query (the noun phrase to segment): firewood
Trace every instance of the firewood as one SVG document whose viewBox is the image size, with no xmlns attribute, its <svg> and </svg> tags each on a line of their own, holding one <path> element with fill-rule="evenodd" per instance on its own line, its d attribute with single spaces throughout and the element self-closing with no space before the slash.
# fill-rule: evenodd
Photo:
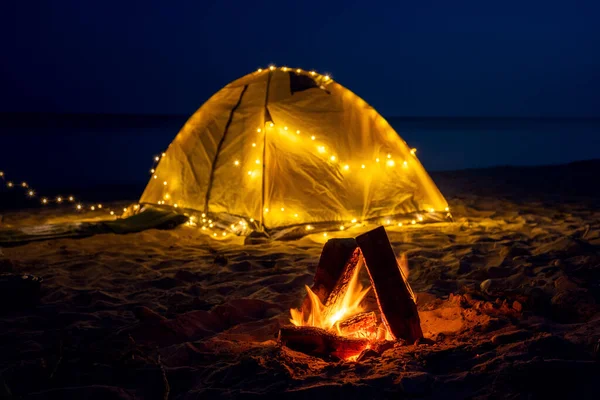
<svg viewBox="0 0 600 400">
<path fill-rule="evenodd" d="M 332 291 L 345 271 L 349 269 L 347 264 L 349 260 L 357 250 L 357 245 L 355 239 L 351 238 L 335 238 L 327 241 L 323 248 L 315 274 L 313 284 L 311 289 L 317 296 L 322 303 L 325 304 Z M 302 312 L 306 315 L 310 312 L 311 306 L 310 298 L 307 295 L 302 304 Z M 353 262 L 358 263 L 358 257 L 356 257 Z"/>
<path fill-rule="evenodd" d="M 358 236 L 356 240 L 364 257 L 366 266 L 381 312 L 382 320 L 393 337 L 403 339 L 411 344 L 423 336 L 416 304 L 412 297 L 410 287 L 400 269 L 385 230 L 382 226 Z"/>
<path fill-rule="evenodd" d="M 343 336 L 374 339 L 377 335 L 377 318 L 375 312 L 371 311 L 372 312 L 362 312 L 342 321 L 337 325 L 338 333 Z"/>
<path fill-rule="evenodd" d="M 291 349 L 317 356 L 332 356 L 343 359 L 359 355 L 369 344 L 369 339 L 349 338 L 343 337 L 326 331 L 320 328 L 303 326 L 288 326 L 280 328 L 279 339 L 281 343 Z"/>
</svg>

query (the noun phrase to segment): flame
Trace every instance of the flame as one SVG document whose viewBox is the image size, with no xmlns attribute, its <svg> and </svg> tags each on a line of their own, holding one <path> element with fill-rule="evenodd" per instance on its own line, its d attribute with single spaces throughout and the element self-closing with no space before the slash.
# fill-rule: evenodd
<svg viewBox="0 0 600 400">
<path fill-rule="evenodd" d="M 354 270 L 346 291 L 335 303 L 328 306 L 323 305 L 317 295 L 307 286 L 305 286 L 311 303 L 311 308 L 309 314 L 305 316 L 302 309 L 290 309 L 291 318 L 290 322 L 296 326 L 309 326 L 318 327 L 327 330 L 335 328 L 338 334 L 341 333 L 337 324 L 342 321 L 364 311 L 361 302 L 369 291 L 371 287 L 363 288 L 358 279 L 359 273 L 362 268 L 363 262 L 362 257 Z"/>
</svg>

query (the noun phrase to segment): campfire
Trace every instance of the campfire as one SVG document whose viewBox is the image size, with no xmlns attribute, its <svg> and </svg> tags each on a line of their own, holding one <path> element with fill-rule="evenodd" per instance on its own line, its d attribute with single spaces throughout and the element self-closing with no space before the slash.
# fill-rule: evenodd
<svg viewBox="0 0 600 400">
<path fill-rule="evenodd" d="M 324 246 L 315 275 L 312 287 L 306 286 L 307 294 L 300 308 L 290 310 L 292 326 L 282 327 L 279 336 L 281 342 L 288 347 L 303 352 L 320 356 L 329 356 L 349 360 L 360 359 L 362 353 L 369 351 L 382 351 L 400 340 L 412 343 L 423 337 L 414 295 L 407 280 L 407 262 L 404 256 L 400 260 L 396 258 L 383 226 L 351 239 L 331 239 Z M 363 267 L 368 272 L 370 286 L 363 287 L 358 278 Z M 369 306 L 365 300 L 372 290 L 377 304 Z"/>
</svg>

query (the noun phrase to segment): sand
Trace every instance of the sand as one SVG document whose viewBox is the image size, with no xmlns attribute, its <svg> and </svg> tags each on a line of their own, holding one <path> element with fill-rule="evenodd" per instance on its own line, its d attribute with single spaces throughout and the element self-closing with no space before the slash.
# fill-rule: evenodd
<svg viewBox="0 0 600 400">
<path fill-rule="evenodd" d="M 360 362 L 319 359 L 281 347 L 275 340 L 279 327 L 289 322 L 289 308 L 299 306 L 305 294 L 303 285 L 311 283 L 324 239 L 320 233 L 294 241 L 245 246 L 241 238 L 215 240 L 186 225 L 170 231 L 151 230 L 129 235 L 104 234 L 82 239 L 61 239 L 2 249 L 0 271 L 37 275 L 43 278 L 41 302 L 35 309 L 16 310 L 8 303 L 0 315 L 0 394 L 8 398 L 113 399 L 141 399 L 253 398 L 265 395 L 281 398 L 331 397 L 358 398 L 598 398 L 600 323 L 600 212 L 593 197 L 571 199 L 532 193 L 487 190 L 489 180 L 468 176 L 469 196 L 457 186 L 466 179 L 447 175 L 434 178 L 447 195 L 456 222 L 387 229 L 396 253 L 408 253 L 411 284 L 417 295 L 422 328 L 431 344 L 402 344 Z M 4 225 L 39 224 L 56 218 L 51 211 L 4 214 Z M 359 233 L 358 229 L 336 234 L 350 236 Z"/>
</svg>

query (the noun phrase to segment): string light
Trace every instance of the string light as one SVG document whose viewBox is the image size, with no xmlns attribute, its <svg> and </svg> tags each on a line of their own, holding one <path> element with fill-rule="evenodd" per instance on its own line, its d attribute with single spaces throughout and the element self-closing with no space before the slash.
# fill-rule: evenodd
<svg viewBox="0 0 600 400">
<path fill-rule="evenodd" d="M 311 230 L 314 228 L 310 225 L 308 225 L 304 228 L 307 230 Z"/>
<path fill-rule="evenodd" d="M 99 204 L 97 205 L 98 209 L 102 209 L 102 204 Z"/>
<path fill-rule="evenodd" d="M 450 210 L 449 207 L 446 207 L 445 210 L 447 212 L 451 211 Z"/>
<path fill-rule="evenodd" d="M 353 219 L 352 218 L 351 223 L 356 223 L 357 221 L 357 219 Z"/>
<path fill-rule="evenodd" d="M 416 224 L 416 222 L 413 218 L 413 220 L 411 220 L 411 224 L 414 224 L 412 225 Z"/>
<path fill-rule="evenodd" d="M 153 179 L 157 179 L 158 177 L 159 176 L 155 175 L 154 174 Z"/>
<path fill-rule="evenodd" d="M 29 185 L 25 182 L 22 182 L 21 185 L 23 188 L 27 188 L 28 186 Z"/>
<path fill-rule="evenodd" d="M 340 225 L 339 230 L 343 231 L 345 228 L 343 225 Z"/>
<path fill-rule="evenodd" d="M 387 166 L 392 167 L 396 164 L 395 163 L 393 160 L 389 160 L 386 162 Z"/>
<path fill-rule="evenodd" d="M 10 189 L 11 188 L 14 186 L 13 182 L 9 181 L 8 183 L 7 181 L 7 185 Z"/>
<path fill-rule="evenodd" d="M 272 122 L 270 122 L 269 127 L 273 127 L 274 125 L 274 123 Z"/>
<path fill-rule="evenodd" d="M 297 73 L 301 73 L 301 69 L 297 69 L 296 71 Z"/>
<path fill-rule="evenodd" d="M 234 163 L 235 166 L 239 166 L 240 163 L 239 160 L 235 160 Z"/>
<path fill-rule="evenodd" d="M 330 79 L 330 76 L 329 75 L 325 75 L 324 78 L 326 81 Z"/>
<path fill-rule="evenodd" d="M 79 204 L 76 206 L 77 210 L 81 210 L 83 206 L 80 204 Z M 126 212 L 126 209 L 125 210 Z"/>
<path fill-rule="evenodd" d="M 336 158 L 333 154 L 330 158 L 330 159 L 332 162 L 336 161 Z"/>
<path fill-rule="evenodd" d="M 48 203 L 48 199 L 46 198 L 42 198 L 41 200 L 42 204 L 46 204 Z"/>
<path fill-rule="evenodd" d="M 71 202 L 75 201 L 74 200 L 74 197 L 73 196 L 69 196 L 68 200 Z"/>
<path fill-rule="evenodd" d="M 416 148 L 412 148 L 410 151 L 411 154 L 414 155 L 416 155 L 414 154 L 418 151 L 417 150 Z"/>
<path fill-rule="evenodd" d="M 165 187 L 167 185 L 167 181 L 164 181 L 163 184 Z"/>
<path fill-rule="evenodd" d="M 255 162 L 256 164 L 260 164 L 260 159 L 256 159 Z"/>
<path fill-rule="evenodd" d="M 62 203 L 62 199 L 63 201 L 62 197 L 58 196 L 60 197 L 57 197 L 56 202 L 58 203 Z"/>
<path fill-rule="evenodd" d="M 155 158 L 155 162 L 156 160 L 157 162 L 161 159 L 160 158 L 159 156 L 155 156 L 154 160 Z"/>
<path fill-rule="evenodd" d="M 326 151 L 325 147 L 323 146 L 318 146 L 317 149 L 319 153 L 325 153 Z"/>
<path fill-rule="evenodd" d="M 149 171 L 153 174 L 155 171 L 155 169 L 153 168 Z"/>
<path fill-rule="evenodd" d="M 344 164 L 344 168 L 343 166 L 344 170 L 349 170 L 349 168 L 350 168 L 348 164 L 346 164 L 345 166 Z"/>
<path fill-rule="evenodd" d="M 258 73 L 262 72 L 262 68 L 258 68 L 257 72 L 260 72 Z"/>
<path fill-rule="evenodd" d="M 28 192 L 28 196 L 33 197 L 35 194 L 36 193 L 32 190 L 29 190 Z"/>
<path fill-rule="evenodd" d="M 402 221 L 401 223 L 400 221 L 398 224 L 399 227 L 402 227 L 403 225 Z"/>
<path fill-rule="evenodd" d="M 257 132 L 259 133 L 263 130 L 261 128 L 257 128 Z"/>
<path fill-rule="evenodd" d="M 268 67 L 270 68 L 269 69 L 272 71 L 276 68 L 274 67 L 276 66 L 272 65 Z"/>
</svg>

